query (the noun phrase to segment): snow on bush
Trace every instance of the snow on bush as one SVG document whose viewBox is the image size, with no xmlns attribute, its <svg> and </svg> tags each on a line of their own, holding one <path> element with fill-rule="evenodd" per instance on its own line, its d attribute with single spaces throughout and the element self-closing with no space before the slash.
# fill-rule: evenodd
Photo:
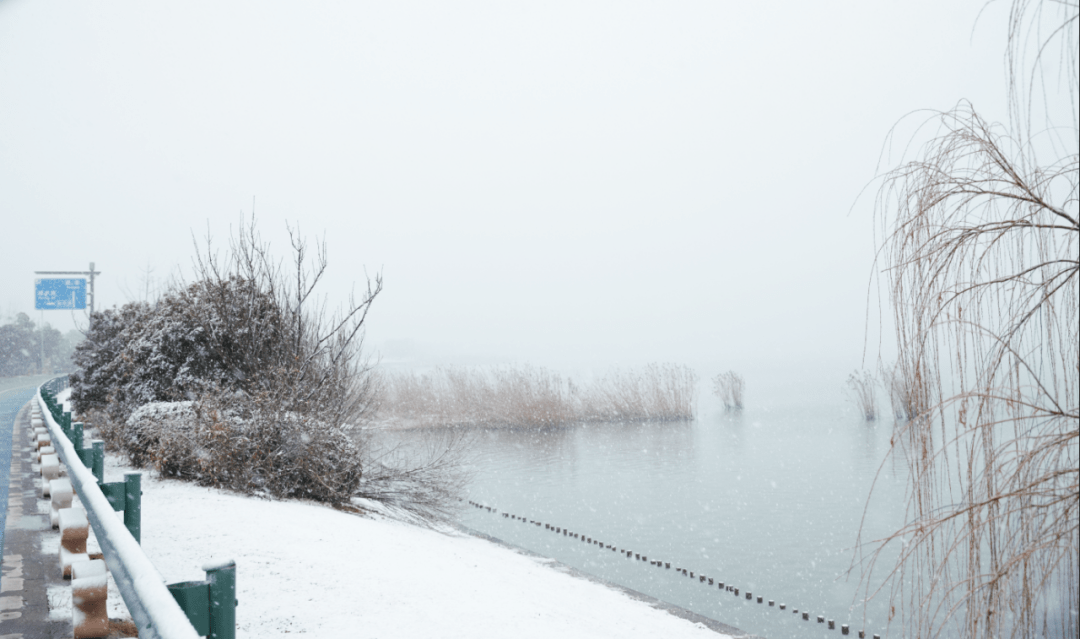
<svg viewBox="0 0 1080 639">
<path fill-rule="evenodd" d="M 161 475 L 191 480 L 199 484 L 282 498 L 297 497 L 332 503 L 345 503 L 358 491 L 363 464 L 361 450 L 345 430 L 319 419 L 318 414 L 283 411 L 272 397 L 261 396 L 251 397 L 239 392 L 205 394 L 199 401 L 148 404 L 132 412 L 117 442 L 135 465 L 154 467 Z"/>
<path fill-rule="evenodd" d="M 126 453 L 133 464 L 140 467 L 157 466 L 156 462 L 159 456 L 163 437 L 167 439 L 174 437 L 173 433 L 193 430 L 195 413 L 192 400 L 182 402 L 153 402 L 137 408 L 126 420 L 124 428 L 110 432 L 107 441 L 119 447 Z"/>
<path fill-rule="evenodd" d="M 72 398 L 80 417 L 98 427 L 102 437 L 128 454 L 133 463 L 204 484 L 281 497 L 304 497 L 332 503 L 346 503 L 357 491 L 363 466 L 360 445 L 349 434 L 347 425 L 361 422 L 370 404 L 371 373 L 361 352 L 365 316 L 382 285 L 378 276 L 359 300 L 353 299 L 336 315 L 329 314 L 313 291 L 327 268 L 324 244 L 319 246 L 314 260 L 308 259 L 306 243 L 292 235 L 293 260 L 285 270 L 250 224 L 233 238 L 224 258 L 211 251 L 208 238 L 205 253 L 197 258 L 195 282 L 170 289 L 154 304 L 137 303 L 94 314 L 86 340 L 77 353 Z"/>
</svg>

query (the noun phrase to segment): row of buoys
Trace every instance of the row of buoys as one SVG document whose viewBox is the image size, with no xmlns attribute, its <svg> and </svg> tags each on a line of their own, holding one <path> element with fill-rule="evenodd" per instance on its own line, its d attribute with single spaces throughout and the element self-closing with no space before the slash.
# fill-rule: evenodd
<svg viewBox="0 0 1080 639">
<path fill-rule="evenodd" d="M 629 559 L 648 561 L 650 565 L 671 570 L 671 563 L 659 560 L 649 560 L 646 555 L 599 541 L 581 533 L 570 531 L 568 529 L 506 512 L 501 512 L 493 507 L 470 500 L 468 504 L 476 508 L 510 519 L 538 527 L 543 526 L 545 530 L 597 546 L 601 549 L 610 550 L 623 554 Z M 720 590 L 731 593 L 737 598 L 740 594 L 740 588 L 685 568 L 676 567 L 675 572 L 692 579 L 696 576 L 699 582 L 712 586 L 715 582 Z M 817 623 L 827 624 L 829 629 L 835 629 L 835 620 L 829 619 L 822 615 L 816 615 Z M 841 624 L 841 635 L 848 635 L 850 631 L 849 624 Z M 750 591 L 744 593 L 745 601 L 755 602 L 755 597 Z M 811 613 L 804 610 L 801 616 L 804 621 L 809 621 Z M 867 633 L 861 629 L 858 633 L 859 639 L 865 639 Z M 764 604 L 764 596 L 756 596 L 756 603 Z M 768 607 L 777 607 L 774 599 L 768 601 Z M 786 610 L 786 603 L 779 603 L 779 610 Z M 793 607 L 792 614 L 799 614 L 799 609 Z M 874 634 L 872 639 L 880 639 L 880 635 Z"/>
</svg>

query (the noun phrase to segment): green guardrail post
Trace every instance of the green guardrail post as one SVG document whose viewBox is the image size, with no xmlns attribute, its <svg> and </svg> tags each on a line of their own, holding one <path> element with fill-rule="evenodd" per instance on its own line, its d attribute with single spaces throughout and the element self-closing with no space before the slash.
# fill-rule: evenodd
<svg viewBox="0 0 1080 639">
<path fill-rule="evenodd" d="M 210 589 L 207 581 L 192 581 L 166 585 L 168 589 L 186 615 L 198 636 L 209 636 L 211 632 L 210 609 Z"/>
<path fill-rule="evenodd" d="M 92 472 L 97 479 L 98 485 L 104 482 L 104 441 L 100 440 L 94 440 L 91 442 L 92 450 Z"/>
<path fill-rule="evenodd" d="M 128 472 L 124 474 L 125 494 L 124 521 L 125 525 L 131 533 L 137 543 L 141 543 L 141 472 Z"/>
<path fill-rule="evenodd" d="M 203 567 L 206 571 L 209 584 L 210 614 L 210 632 L 207 639 L 235 639 L 235 608 L 238 603 L 236 599 L 236 567 L 235 562 L 231 560 L 224 564 Z"/>
<path fill-rule="evenodd" d="M 73 424 L 71 441 L 77 453 L 81 453 L 83 447 L 84 423 L 78 422 Z"/>
</svg>

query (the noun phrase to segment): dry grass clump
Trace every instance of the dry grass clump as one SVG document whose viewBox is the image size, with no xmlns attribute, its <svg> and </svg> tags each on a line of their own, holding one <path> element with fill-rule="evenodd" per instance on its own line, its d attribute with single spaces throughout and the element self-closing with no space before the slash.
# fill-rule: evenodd
<svg viewBox="0 0 1080 639">
<path fill-rule="evenodd" d="M 402 372 L 385 374 L 380 383 L 378 418 L 406 425 L 463 425 L 541 427 L 588 421 L 656 421 L 692 419 L 696 375 L 686 366 L 651 364 L 640 371 L 615 371 L 584 386 L 543 368 L 530 366 L 477 369 L 440 367 L 429 373 Z"/>
<path fill-rule="evenodd" d="M 856 371 L 850 375 L 846 383 L 850 396 L 867 422 L 876 420 L 877 414 L 875 391 L 875 381 L 872 374 L 868 371 L 860 373 Z"/>
<path fill-rule="evenodd" d="M 726 409 L 742 409 L 745 383 L 743 377 L 734 371 L 727 372 L 718 374 L 713 380 L 714 394 L 721 399 Z"/>
</svg>

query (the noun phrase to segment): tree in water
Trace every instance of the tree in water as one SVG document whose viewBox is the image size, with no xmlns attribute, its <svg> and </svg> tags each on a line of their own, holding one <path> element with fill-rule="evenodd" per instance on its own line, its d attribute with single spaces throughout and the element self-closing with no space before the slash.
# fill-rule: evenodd
<svg viewBox="0 0 1080 639">
<path fill-rule="evenodd" d="M 934 116 L 940 130 L 913 159 L 886 174 L 877 207 L 887 237 L 881 251 L 892 301 L 899 359 L 892 371 L 907 420 L 897 422 L 890 455 L 908 466 L 910 478 L 907 524 L 887 538 L 869 543 L 869 555 L 860 555 L 867 594 L 889 593 L 893 622 L 902 623 L 905 636 L 1017 637 L 1078 635 L 1078 465 L 1080 338 L 1078 167 L 1078 3 L 1014 1 L 1010 10 L 1007 54 L 1010 113 L 1006 123 L 987 122 L 970 103 Z M 890 568 L 884 583 L 873 569 L 883 562 Z"/>
</svg>

